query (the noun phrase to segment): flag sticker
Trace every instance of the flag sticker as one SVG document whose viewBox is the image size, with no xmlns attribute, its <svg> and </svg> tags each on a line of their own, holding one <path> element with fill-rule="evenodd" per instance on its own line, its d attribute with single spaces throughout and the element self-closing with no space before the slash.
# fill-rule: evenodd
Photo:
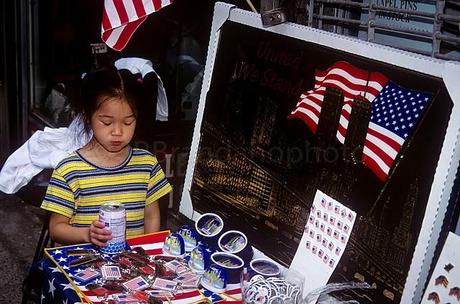
<svg viewBox="0 0 460 304">
<path fill-rule="evenodd" d="M 321 234 L 317 234 L 316 237 L 317 242 L 321 242 L 322 241 L 322 237 Z"/>
<path fill-rule="evenodd" d="M 331 216 L 329 218 L 329 222 L 331 225 L 335 225 L 335 218 Z"/>
<path fill-rule="evenodd" d="M 341 231 L 343 227 L 343 224 L 339 219 L 337 222 L 337 229 L 338 227 Z"/>
<path fill-rule="evenodd" d="M 326 224 L 322 223 L 320 225 L 320 230 L 324 232 L 325 230 L 325 225 Z"/>
<path fill-rule="evenodd" d="M 120 280 L 122 277 L 121 271 L 119 267 L 120 266 L 110 265 L 103 265 L 101 268 L 102 278 L 103 276 L 104 280 Z"/>
<path fill-rule="evenodd" d="M 181 285 L 182 288 L 197 288 L 199 284 L 200 280 L 199 276 L 198 278 L 197 276 L 195 279 L 183 282 Z"/>
<path fill-rule="evenodd" d="M 193 280 L 197 277 L 194 273 L 190 272 L 186 272 L 175 278 L 174 281 L 181 282 Z"/>
<path fill-rule="evenodd" d="M 341 248 L 340 247 L 336 247 L 335 252 L 336 255 L 340 255 L 341 251 Z"/>
<path fill-rule="evenodd" d="M 123 294 L 119 293 L 121 294 L 116 294 L 112 295 L 114 299 L 115 299 L 119 302 L 116 303 L 136 303 L 140 300 L 129 294 Z"/>
<path fill-rule="evenodd" d="M 146 288 L 149 287 L 149 284 L 141 275 L 123 283 L 122 285 L 128 290 L 141 290 Z"/>
<path fill-rule="evenodd" d="M 334 230 L 333 234 L 334 238 L 339 239 L 339 232 L 336 230 Z"/>
<path fill-rule="evenodd" d="M 176 260 L 172 260 L 164 264 L 164 266 L 174 272 L 177 272 L 177 269 L 181 266 L 183 265 L 178 261 Z"/>
<path fill-rule="evenodd" d="M 322 258 L 324 254 L 324 251 L 321 249 L 319 249 L 318 254 L 319 257 Z"/>
<path fill-rule="evenodd" d="M 174 291 L 178 283 L 174 281 L 158 278 L 157 277 L 152 285 L 152 288 L 157 289 L 165 290 L 168 291 Z"/>
<path fill-rule="evenodd" d="M 87 268 L 81 272 L 77 273 L 78 274 L 73 275 L 73 277 L 83 282 L 86 282 L 90 280 L 100 276 L 100 274 L 96 271 L 90 268 Z"/>
<path fill-rule="evenodd" d="M 173 298 L 174 295 L 171 292 L 162 290 L 147 290 L 146 293 L 151 296 L 156 298 L 167 299 Z"/>
<path fill-rule="evenodd" d="M 334 259 L 330 259 L 328 264 L 329 266 L 329 267 L 333 268 L 335 264 L 335 260 Z"/>
<path fill-rule="evenodd" d="M 321 200 L 321 205 L 324 207 L 326 207 L 326 200 L 324 199 Z"/>
<path fill-rule="evenodd" d="M 317 250 L 317 248 L 314 244 L 312 247 L 312 253 L 315 254 L 316 254 Z"/>
</svg>

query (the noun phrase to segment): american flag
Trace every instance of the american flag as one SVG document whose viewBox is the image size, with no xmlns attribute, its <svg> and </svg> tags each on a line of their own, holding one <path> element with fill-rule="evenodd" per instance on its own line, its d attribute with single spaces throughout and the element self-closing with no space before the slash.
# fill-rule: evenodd
<svg viewBox="0 0 460 304">
<path fill-rule="evenodd" d="M 102 299 L 94 292 L 85 288 L 88 283 L 97 283 L 100 278 L 91 279 L 84 283 L 77 280 L 73 280 L 73 275 L 82 271 L 84 267 L 76 267 L 72 268 L 68 267 L 68 263 L 77 257 L 68 257 L 66 254 L 66 249 L 94 249 L 94 245 L 86 244 L 82 245 L 68 246 L 61 248 L 53 248 L 45 249 L 46 255 L 52 259 L 44 259 L 40 266 L 43 278 L 40 280 L 44 282 L 43 294 L 46 298 L 42 303 L 60 303 L 62 302 L 73 303 L 77 302 L 99 304 Z M 132 247 L 141 247 L 150 255 L 155 255 L 162 254 L 162 249 L 164 241 L 170 232 L 164 231 L 133 238 L 127 240 L 128 244 Z M 183 304 L 194 303 L 206 298 L 198 289 L 192 289 L 175 295 L 162 303 L 167 304 Z M 219 294 L 222 298 L 233 303 L 241 303 L 241 290 L 238 283 L 233 286 L 229 283 L 226 294 Z M 118 292 L 109 292 L 110 295 Z"/>
<path fill-rule="evenodd" d="M 370 72 L 359 69 L 347 62 L 339 61 L 334 64 L 325 71 L 316 70 L 315 81 L 314 88 L 302 94 L 299 101 L 294 109 L 289 116 L 289 118 L 299 118 L 308 126 L 313 133 L 316 133 L 326 88 L 332 88 L 342 90 L 344 97 L 342 110 L 337 133 L 337 139 L 344 144 L 348 123 L 348 119 L 351 112 L 352 102 L 355 97 L 360 96 L 372 102 L 389 79 L 382 74 L 377 72 Z"/>
<path fill-rule="evenodd" d="M 139 26 L 144 22 L 148 15 L 155 12 L 172 3 L 172 0 L 105 0 L 104 5 L 101 30 L 102 39 L 107 45 L 115 50 L 120 51 L 125 47 L 131 37 Z"/>
<path fill-rule="evenodd" d="M 383 181 L 386 180 L 394 161 L 406 139 L 412 134 L 417 123 L 432 99 L 432 94 L 405 89 L 389 81 L 372 103 L 372 112 L 370 122 L 368 127 L 362 161 Z"/>
</svg>

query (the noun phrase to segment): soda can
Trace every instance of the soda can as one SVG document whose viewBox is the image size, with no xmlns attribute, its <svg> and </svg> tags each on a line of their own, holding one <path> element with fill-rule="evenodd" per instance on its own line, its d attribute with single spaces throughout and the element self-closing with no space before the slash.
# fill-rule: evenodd
<svg viewBox="0 0 460 304">
<path fill-rule="evenodd" d="M 107 246 L 103 247 L 99 247 L 102 253 L 110 254 L 114 254 L 122 252 L 125 248 L 126 224 L 126 214 L 125 207 L 118 203 L 114 203 L 110 202 L 102 205 L 99 212 L 99 221 L 104 223 L 106 229 L 111 230 L 112 234 L 112 239 L 107 241 Z"/>
</svg>

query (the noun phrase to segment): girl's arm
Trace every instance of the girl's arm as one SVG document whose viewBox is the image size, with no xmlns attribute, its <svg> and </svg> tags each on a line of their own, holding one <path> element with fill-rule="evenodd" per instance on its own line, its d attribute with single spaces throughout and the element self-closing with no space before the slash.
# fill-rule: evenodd
<svg viewBox="0 0 460 304">
<path fill-rule="evenodd" d="M 146 206 L 144 213 L 144 232 L 145 234 L 159 231 L 160 229 L 160 212 L 158 200 Z"/>
<path fill-rule="evenodd" d="M 72 244 L 85 243 L 90 242 L 98 246 L 106 246 L 105 242 L 109 239 L 111 239 L 111 231 L 104 229 L 104 224 L 98 221 L 93 221 L 90 227 L 74 227 L 69 224 L 69 218 L 57 213 L 52 213 L 50 218 L 49 227 L 50 235 L 53 240 L 58 243 L 63 244 Z"/>
</svg>

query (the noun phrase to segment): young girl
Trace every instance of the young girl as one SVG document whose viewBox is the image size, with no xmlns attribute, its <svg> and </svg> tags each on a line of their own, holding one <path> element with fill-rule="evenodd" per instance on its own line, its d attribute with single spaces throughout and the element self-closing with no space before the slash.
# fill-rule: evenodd
<svg viewBox="0 0 460 304">
<path fill-rule="evenodd" d="M 49 227 L 51 238 L 56 242 L 62 244 L 71 244 L 89 242 L 99 246 L 105 246 L 107 240 L 111 239 L 111 234 L 98 219 L 100 206 L 107 202 L 115 202 L 123 204 L 126 208 L 127 230 L 127 237 L 158 231 L 160 227 L 160 215 L 157 200 L 172 190 L 156 158 L 148 151 L 132 148 L 129 144 L 135 131 L 137 114 L 136 102 L 142 89 L 139 82 L 129 73 L 124 74 L 114 69 L 106 69 L 86 75 L 83 81 L 80 100 L 77 109 L 83 119 L 86 132 L 93 135 L 89 143 L 64 159 L 56 167 L 52 176 L 41 208 L 51 211 Z"/>
</svg>

